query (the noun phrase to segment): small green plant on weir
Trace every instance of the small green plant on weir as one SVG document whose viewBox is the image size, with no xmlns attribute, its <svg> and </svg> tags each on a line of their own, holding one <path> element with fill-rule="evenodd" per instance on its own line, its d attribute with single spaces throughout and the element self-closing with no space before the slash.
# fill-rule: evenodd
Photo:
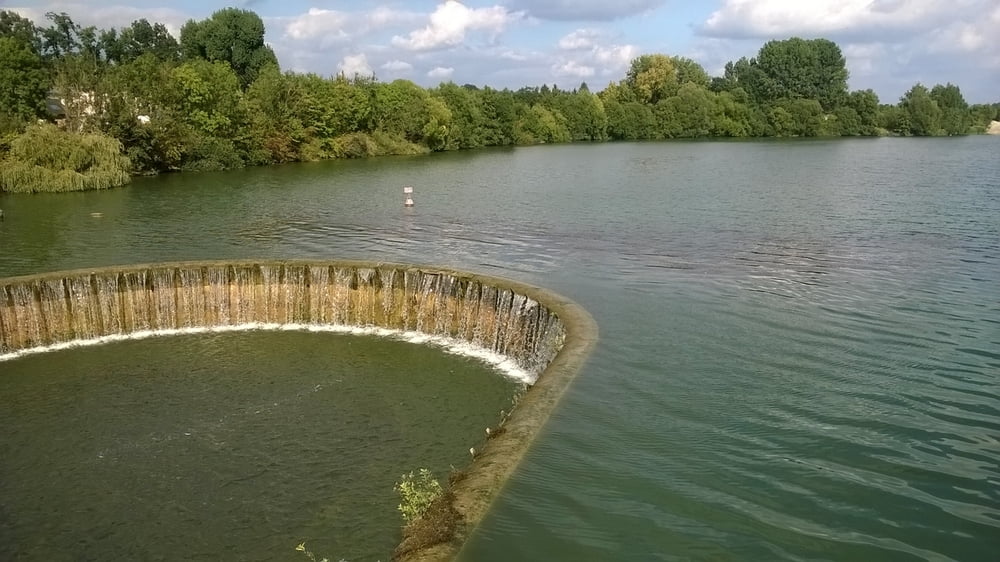
<svg viewBox="0 0 1000 562">
<path fill-rule="evenodd" d="M 311 551 L 307 549 L 305 542 L 301 542 L 295 547 L 295 551 L 303 553 L 310 561 L 315 562 L 331 562 L 329 558 L 325 557 L 318 559 L 315 554 Z M 341 558 L 338 562 L 347 562 L 345 559 Z"/>
<path fill-rule="evenodd" d="M 315 554 L 307 549 L 304 542 L 298 544 L 295 548 L 296 552 L 301 552 L 308 558 L 313 562 L 329 562 L 329 559 L 325 557 L 317 561 Z"/>
<path fill-rule="evenodd" d="M 430 506 L 443 492 L 441 485 L 433 476 L 429 469 L 422 468 L 418 471 L 402 475 L 401 480 L 395 484 L 394 489 L 400 494 L 401 502 L 398 507 L 406 525 L 425 513 Z"/>
</svg>

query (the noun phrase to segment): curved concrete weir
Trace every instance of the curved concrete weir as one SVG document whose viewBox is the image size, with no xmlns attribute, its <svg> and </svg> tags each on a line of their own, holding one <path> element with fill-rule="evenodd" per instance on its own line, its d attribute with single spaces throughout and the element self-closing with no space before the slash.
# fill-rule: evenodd
<svg viewBox="0 0 1000 562">
<path fill-rule="evenodd" d="M 460 341 L 502 356 L 535 381 L 498 433 L 477 451 L 471 467 L 451 487 L 451 505 L 460 517 L 455 533 L 446 542 L 434 544 L 403 543 L 402 558 L 409 560 L 447 560 L 454 556 L 472 529 L 480 521 L 585 360 L 597 339 L 597 326 L 586 311 L 568 299 L 544 289 L 509 280 L 440 268 L 357 261 L 243 261 L 239 262 L 187 262 L 128 266 L 51 273 L 0 280 L 0 357 L 10 358 L 35 351 L 138 334 L 165 333 L 198 328 L 310 327 L 332 326 L 360 328 L 378 333 L 419 333 L 441 341 Z"/>
</svg>

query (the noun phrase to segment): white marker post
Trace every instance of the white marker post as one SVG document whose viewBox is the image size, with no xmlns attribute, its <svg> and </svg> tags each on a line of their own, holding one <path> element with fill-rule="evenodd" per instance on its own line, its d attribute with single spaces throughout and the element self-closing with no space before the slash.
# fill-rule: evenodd
<svg viewBox="0 0 1000 562">
<path fill-rule="evenodd" d="M 404 206 L 409 207 L 413 207 L 414 203 L 412 198 L 413 188 L 412 186 L 404 186 L 403 191 L 405 199 L 404 202 Z"/>
</svg>

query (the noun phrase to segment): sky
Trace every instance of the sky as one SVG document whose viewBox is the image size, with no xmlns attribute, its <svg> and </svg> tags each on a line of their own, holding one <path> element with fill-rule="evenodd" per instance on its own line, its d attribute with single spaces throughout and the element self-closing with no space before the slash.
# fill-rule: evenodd
<svg viewBox="0 0 1000 562">
<path fill-rule="evenodd" d="M 969 103 L 1000 103 L 1000 0 L 463 0 L 229 0 L 0 0 L 0 9 L 12 10 L 43 24 L 46 11 L 67 12 L 76 23 L 104 28 L 126 26 L 139 17 L 165 24 L 176 36 L 186 20 L 208 18 L 215 11 L 229 6 L 252 10 L 262 17 L 267 31 L 264 39 L 273 47 L 282 69 L 330 76 L 338 73 L 374 75 L 382 82 L 404 77 L 428 88 L 444 81 L 514 89 L 545 84 L 571 89 L 585 81 L 593 92 L 623 78 L 631 60 L 642 54 L 660 53 L 695 59 L 713 76 L 722 74 L 725 63 L 743 56 L 753 57 L 766 41 L 794 37 L 831 39 L 842 48 L 850 74 L 850 89 L 873 89 L 884 103 L 895 103 L 913 84 L 958 84 Z"/>
</svg>

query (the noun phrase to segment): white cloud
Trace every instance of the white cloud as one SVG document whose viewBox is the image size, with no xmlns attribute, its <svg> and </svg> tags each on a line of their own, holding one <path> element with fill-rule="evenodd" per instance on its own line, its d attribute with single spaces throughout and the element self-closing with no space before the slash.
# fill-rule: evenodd
<svg viewBox="0 0 1000 562">
<path fill-rule="evenodd" d="M 974 22 L 964 21 L 955 22 L 935 29 L 930 35 L 929 49 L 935 52 L 953 53 L 958 54 L 989 51 L 995 54 L 1000 54 L 1000 11 L 1000 6 L 997 10 L 997 22 L 989 23 L 988 19 Z"/>
<path fill-rule="evenodd" d="M 454 72 L 454 68 L 450 67 L 435 67 L 427 73 L 428 77 L 441 79 L 446 78 L 450 78 Z"/>
<path fill-rule="evenodd" d="M 349 36 L 345 30 L 349 24 L 349 15 L 339 11 L 311 8 L 307 13 L 295 17 L 285 25 L 284 30 L 286 35 L 291 38 L 297 40 L 334 37 L 338 39 L 345 39 Z"/>
<path fill-rule="evenodd" d="M 617 0 L 613 1 L 603 0 L 507 0 L 506 4 L 510 5 L 514 10 L 523 10 L 533 17 L 551 20 L 576 21 L 608 21 L 632 16 L 654 10 L 664 4 L 666 0 Z"/>
<path fill-rule="evenodd" d="M 876 61 L 886 57 L 888 48 L 884 45 L 875 43 L 857 43 L 847 45 L 841 50 L 849 64 L 851 76 L 857 78 L 865 76 L 870 76 L 876 72 Z"/>
<path fill-rule="evenodd" d="M 470 8 L 455 0 L 448 0 L 438 6 L 430 16 L 430 22 L 426 27 L 410 32 L 408 37 L 395 36 L 392 40 L 392 45 L 411 50 L 429 50 L 454 46 L 464 41 L 467 31 L 483 30 L 498 34 L 504 30 L 509 23 L 521 18 L 521 13 L 513 13 L 500 6 L 481 8 Z"/>
<path fill-rule="evenodd" d="M 395 72 L 405 72 L 409 71 L 413 69 L 413 65 L 404 61 L 396 60 L 392 60 L 380 66 L 382 69 Z"/>
<path fill-rule="evenodd" d="M 561 38 L 558 44 L 559 48 L 565 50 L 589 49 L 594 47 L 601 35 L 599 31 L 592 29 L 578 29 Z"/>
<path fill-rule="evenodd" d="M 365 22 L 368 29 L 380 29 L 390 27 L 415 24 L 423 19 L 422 15 L 414 12 L 395 10 L 384 6 L 380 6 L 365 15 Z"/>
<path fill-rule="evenodd" d="M 339 70 L 347 77 L 352 77 L 356 75 L 361 76 L 369 76 L 373 75 L 373 71 L 368 62 L 367 57 L 364 53 L 353 55 L 346 55 L 338 66 Z"/>
<path fill-rule="evenodd" d="M 340 40 L 346 40 L 383 29 L 413 24 L 419 21 L 420 15 L 410 12 L 394 10 L 386 7 L 379 7 L 369 12 L 352 12 L 314 8 L 310 8 L 307 12 L 293 17 L 269 18 L 282 28 L 286 37 L 293 40 L 321 40 L 327 44 Z"/>
<path fill-rule="evenodd" d="M 505 59 L 518 62 L 528 60 L 529 56 L 525 53 L 513 50 L 508 49 L 500 52 L 499 57 Z"/>
<path fill-rule="evenodd" d="M 628 65 L 639 53 L 639 49 L 633 45 L 606 45 L 597 43 L 602 34 L 592 30 L 577 30 L 584 33 L 573 32 L 559 40 L 559 46 L 562 51 L 550 68 L 551 73 L 556 77 L 589 78 L 596 76 L 607 77 L 615 80 L 623 76 Z"/>
<path fill-rule="evenodd" d="M 940 0 L 813 0 L 806 2 L 799 0 L 725 0 L 721 8 L 712 13 L 701 30 L 710 35 L 769 38 L 793 35 L 820 35 L 841 32 L 857 33 L 878 31 L 885 32 L 905 30 L 924 29 L 934 26 L 938 19 L 952 10 L 955 2 L 944 2 Z"/>
<path fill-rule="evenodd" d="M 561 77 L 565 76 L 581 78 L 586 78 L 594 76 L 596 72 L 593 67 L 581 64 L 571 60 L 561 64 L 553 65 L 552 70 L 555 75 Z"/>
<path fill-rule="evenodd" d="M 606 33 L 600 30 L 587 28 L 575 30 L 561 38 L 557 45 L 560 51 L 558 61 L 552 65 L 552 72 L 558 76 L 566 76 L 587 77 L 597 75 L 608 76 L 623 74 L 625 69 L 632 60 L 639 55 L 639 48 L 633 45 L 622 45 L 610 43 L 610 39 Z"/>
<path fill-rule="evenodd" d="M 595 60 L 605 66 L 611 69 L 622 68 L 630 64 L 632 60 L 639 56 L 639 48 L 633 45 L 613 45 L 604 47 L 602 46 L 595 47 L 593 52 Z"/>
</svg>

